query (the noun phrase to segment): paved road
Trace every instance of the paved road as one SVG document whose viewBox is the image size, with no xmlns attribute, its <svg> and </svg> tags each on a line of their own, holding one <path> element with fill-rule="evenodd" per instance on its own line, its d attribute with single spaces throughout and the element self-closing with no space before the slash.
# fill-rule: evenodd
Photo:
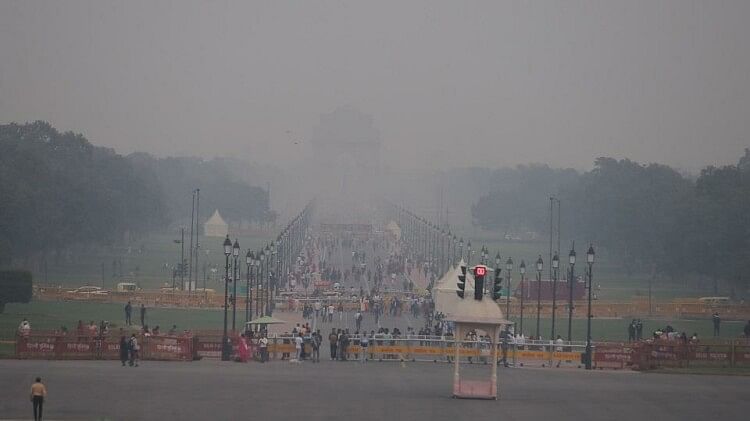
<svg viewBox="0 0 750 421">
<path fill-rule="evenodd" d="M 246 364 L 205 361 L 189 363 L 145 362 L 138 368 L 120 367 L 118 362 L 84 361 L 21 361 L 1 360 L 0 368 L 0 419 L 28 418 L 32 412 L 26 392 L 33 376 L 40 375 L 47 381 L 50 395 L 46 403 L 47 419 L 198 420 L 258 419 L 267 420 L 452 420 L 626 420 L 653 419 L 661 421 L 678 420 L 742 420 L 750 413 L 750 377 L 668 375 L 627 372 L 587 372 L 580 370 L 538 369 L 500 369 L 499 389 L 502 397 L 497 401 L 475 401 L 450 399 L 451 365 L 429 363 L 346 363 L 325 361 L 319 364 L 304 363 L 300 365 L 279 362 L 266 364 Z M 471 370 L 487 370 L 487 366 L 473 366 Z"/>
</svg>

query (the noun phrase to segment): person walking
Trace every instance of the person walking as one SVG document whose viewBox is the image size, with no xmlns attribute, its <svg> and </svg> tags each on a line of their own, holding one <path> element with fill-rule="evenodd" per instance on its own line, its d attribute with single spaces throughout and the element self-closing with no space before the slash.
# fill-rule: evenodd
<svg viewBox="0 0 750 421">
<path fill-rule="evenodd" d="M 636 336 L 635 329 L 635 320 L 634 318 L 628 326 L 628 342 L 632 342 L 635 341 Z"/>
<path fill-rule="evenodd" d="M 359 310 L 355 315 L 356 331 L 360 331 L 361 330 L 362 314 Z"/>
<path fill-rule="evenodd" d="M 328 322 L 331 323 L 333 322 L 334 309 L 334 305 L 332 303 L 330 304 L 329 305 L 327 310 L 328 312 Z"/>
<path fill-rule="evenodd" d="M 335 328 L 332 328 L 332 330 L 328 337 L 329 341 L 330 349 L 330 357 L 331 361 L 336 359 L 337 349 L 337 343 L 338 337 L 336 333 Z"/>
<path fill-rule="evenodd" d="M 132 310 L 132 306 L 130 301 L 128 301 L 124 309 L 125 313 L 126 325 L 130 326 L 132 324 L 131 319 Z"/>
<path fill-rule="evenodd" d="M 132 334 L 128 344 L 130 359 L 129 364 L 132 368 L 133 366 L 138 367 L 139 357 L 139 352 L 140 348 L 136 336 L 136 334 Z"/>
<path fill-rule="evenodd" d="M 45 385 L 41 381 L 41 377 L 36 377 L 35 381 L 31 387 L 31 394 L 30 399 L 32 403 L 33 407 L 34 419 L 36 421 L 42 421 L 42 415 L 44 398 L 47 396 L 47 390 Z"/>
<path fill-rule="evenodd" d="M 123 367 L 125 367 L 127 360 L 128 362 L 129 356 L 129 346 L 127 338 L 123 335 L 120 340 L 120 347 L 119 349 L 120 359 Z"/>
<path fill-rule="evenodd" d="M 712 317 L 713 323 L 713 336 L 716 337 L 720 336 L 720 327 L 721 319 L 718 312 L 715 312 Z"/>
<path fill-rule="evenodd" d="M 145 326 L 146 325 L 145 323 L 146 309 L 143 303 L 141 303 L 140 310 L 140 316 L 141 326 Z"/>
<path fill-rule="evenodd" d="M 261 337 L 259 341 L 259 345 L 261 356 L 261 362 L 263 363 L 267 362 L 268 358 L 268 351 L 267 353 L 268 345 L 268 340 L 265 332 L 263 332 Z"/>
<path fill-rule="evenodd" d="M 367 353 L 369 345 L 369 339 L 367 335 L 367 332 L 364 332 L 361 337 L 360 339 L 360 343 L 361 363 L 365 363 L 367 359 Z"/>
<path fill-rule="evenodd" d="M 315 364 L 320 362 L 320 347 L 322 343 L 322 337 L 319 330 L 313 333 L 311 342 L 312 348 L 312 360 Z"/>
<path fill-rule="evenodd" d="M 295 357 L 294 362 L 301 362 L 302 357 L 302 348 L 304 345 L 304 340 L 301 332 L 297 334 L 298 335 L 294 338 L 295 342 L 295 347 L 296 353 Z"/>
<path fill-rule="evenodd" d="M 746 325 L 745 325 L 743 330 L 745 338 L 750 338 L 750 321 L 749 319 Z"/>
</svg>

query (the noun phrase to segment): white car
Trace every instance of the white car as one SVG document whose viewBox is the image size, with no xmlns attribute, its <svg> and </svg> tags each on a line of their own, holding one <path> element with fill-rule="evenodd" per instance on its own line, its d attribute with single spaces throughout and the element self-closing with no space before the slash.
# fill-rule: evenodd
<svg viewBox="0 0 750 421">
<path fill-rule="evenodd" d="M 83 286 L 68 292 L 75 294 L 96 295 L 105 295 L 109 294 L 109 291 L 105 290 L 100 287 L 92 286 Z"/>
</svg>

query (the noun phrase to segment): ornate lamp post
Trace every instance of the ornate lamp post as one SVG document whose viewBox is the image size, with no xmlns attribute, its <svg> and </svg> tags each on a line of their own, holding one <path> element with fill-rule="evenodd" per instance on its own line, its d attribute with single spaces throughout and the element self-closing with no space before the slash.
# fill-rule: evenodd
<svg viewBox="0 0 750 421">
<path fill-rule="evenodd" d="M 541 275 L 543 268 L 543 260 L 540 254 L 538 260 L 536 261 L 537 279 L 537 310 L 536 331 L 535 335 L 538 340 L 540 337 L 540 324 L 541 302 Z"/>
<path fill-rule="evenodd" d="M 266 259 L 266 252 L 263 248 L 260 253 L 260 262 L 259 271 L 260 271 L 258 284 L 259 288 L 257 292 L 259 296 L 259 307 L 260 317 L 265 316 L 264 291 L 262 292 L 260 290 L 265 288 L 264 282 L 265 274 L 264 266 Z"/>
<path fill-rule="evenodd" d="M 569 253 L 569 264 L 570 270 L 568 280 L 569 291 L 568 314 L 568 341 L 572 341 L 572 320 L 574 307 L 573 306 L 573 294 L 575 279 L 574 269 L 576 260 L 576 253 L 574 249 L 574 243 Z"/>
<path fill-rule="evenodd" d="M 552 309 L 551 330 L 551 340 L 555 340 L 556 338 L 555 334 L 556 308 L 557 283 L 559 263 L 559 257 L 556 251 L 552 259 L 553 277 Z"/>
<path fill-rule="evenodd" d="M 591 322 L 592 318 L 592 280 L 593 276 L 592 271 L 592 267 L 594 262 L 595 254 L 593 247 L 591 244 L 587 252 L 588 276 L 588 301 L 587 324 L 587 328 L 586 357 L 585 366 L 588 371 L 592 368 Z"/>
<path fill-rule="evenodd" d="M 519 271 L 521 276 L 520 285 L 521 289 L 520 312 L 520 320 L 519 331 L 522 336 L 523 334 L 524 308 L 525 288 L 524 284 L 526 268 L 525 262 L 523 258 L 519 267 Z"/>
<path fill-rule="evenodd" d="M 251 288 L 250 283 L 251 273 L 251 269 L 254 265 L 255 260 L 253 251 L 248 250 L 246 256 L 246 289 L 245 312 L 245 323 L 246 323 L 252 320 L 251 315 Z"/>
<path fill-rule="evenodd" d="M 230 350 L 228 342 L 228 331 L 227 333 L 228 325 L 227 321 L 228 303 L 229 263 L 229 257 L 232 252 L 232 244 L 228 234 L 223 244 L 225 257 L 225 278 L 224 276 L 225 283 L 224 306 L 223 330 L 222 343 L 222 361 L 230 361 Z"/>
<path fill-rule="evenodd" d="M 238 274 L 239 270 L 238 263 L 238 259 L 240 250 L 240 246 L 238 241 L 236 238 L 232 249 L 233 261 L 233 277 L 232 279 L 233 283 L 232 306 L 232 331 L 235 332 L 236 330 L 236 311 Z"/>
<path fill-rule="evenodd" d="M 255 255 L 254 274 L 254 278 L 253 280 L 255 285 L 254 289 L 255 309 L 255 314 L 256 318 L 262 316 L 261 312 L 261 298 L 260 294 L 261 276 L 260 276 L 262 256 L 262 250 L 260 251 L 256 251 Z"/>
<path fill-rule="evenodd" d="M 510 302 L 512 294 L 511 286 L 512 280 L 512 272 L 514 263 L 510 256 L 506 261 L 506 270 L 508 278 L 508 292 L 506 298 L 506 319 L 510 321 Z"/>
</svg>

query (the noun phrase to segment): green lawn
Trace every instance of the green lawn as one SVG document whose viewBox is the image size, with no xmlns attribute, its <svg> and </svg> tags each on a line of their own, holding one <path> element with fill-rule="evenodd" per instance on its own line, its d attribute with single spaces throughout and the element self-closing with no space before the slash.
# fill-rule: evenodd
<svg viewBox="0 0 750 421">
<path fill-rule="evenodd" d="M 711 320 L 692 320 L 670 319 L 656 320 L 642 319 L 644 325 L 643 332 L 644 338 L 658 328 L 663 328 L 669 324 L 678 332 L 684 332 L 689 336 L 696 332 L 701 339 L 708 339 L 712 337 L 713 327 Z M 631 319 L 592 319 L 592 338 L 596 341 L 626 341 L 628 337 L 627 327 Z M 734 338 L 742 335 L 745 322 L 736 322 L 724 321 L 721 327 L 721 338 Z M 573 340 L 586 340 L 586 319 L 573 319 L 572 330 Z M 526 335 L 536 335 L 536 320 L 535 313 L 530 317 L 525 313 L 523 331 Z M 560 335 L 567 340 L 567 317 L 560 318 L 556 319 L 556 335 Z M 551 333 L 551 319 L 542 318 L 540 322 L 541 337 L 548 339 Z M 511 320 L 515 322 L 518 330 L 520 321 L 518 317 L 511 316 Z"/>
<path fill-rule="evenodd" d="M 503 272 L 505 277 L 505 260 L 512 256 L 514 263 L 513 281 L 517 281 L 520 277 L 518 267 L 523 259 L 527 267 L 527 276 L 536 277 L 535 263 L 540 253 L 544 262 L 544 271 L 542 275 L 544 279 L 549 278 L 549 244 L 545 241 L 508 241 L 489 236 L 485 238 L 472 238 L 472 247 L 475 252 L 472 258 L 472 263 L 477 263 L 480 257 L 479 252 L 484 245 L 489 249 L 489 265 L 495 266 L 494 256 L 499 252 L 501 256 Z M 627 274 L 624 268 L 613 263 L 613 259 L 603 250 L 597 250 L 596 262 L 594 266 L 594 284 L 602 285 L 598 297 L 607 300 L 631 299 L 635 296 L 644 297 L 648 295 L 648 287 L 650 275 L 637 270 L 631 274 Z M 672 281 L 659 278 L 652 283 L 652 298 L 662 300 L 669 300 L 679 297 L 691 297 L 714 296 L 711 287 L 698 288 L 694 282 L 685 282 L 681 280 Z M 576 275 L 583 275 L 586 269 L 585 265 L 587 244 L 576 244 L 577 262 L 575 269 Z M 568 254 L 570 245 L 563 244 L 563 250 L 560 256 L 561 271 L 568 271 Z M 728 291 L 720 291 L 720 295 L 728 295 Z"/>
<path fill-rule="evenodd" d="M 122 304 L 105 304 L 99 303 L 34 301 L 28 304 L 8 304 L 4 313 L 0 315 L 0 339 L 13 337 L 18 325 L 23 318 L 28 318 L 34 329 L 46 330 L 65 326 L 69 329 L 75 328 L 78 320 L 98 322 L 103 319 L 111 322 L 114 327 L 119 327 L 124 321 L 124 313 Z M 223 313 L 219 310 L 177 309 L 167 309 L 149 308 L 147 314 L 147 324 L 152 327 L 158 325 L 165 330 L 175 323 L 181 329 L 218 329 L 222 325 Z M 689 335 L 696 332 L 700 338 L 709 338 L 712 334 L 712 325 L 710 320 L 644 320 L 644 336 L 657 328 L 670 324 L 678 331 L 684 331 Z M 592 335 L 595 340 L 607 340 L 618 341 L 627 339 L 627 326 L 630 320 L 620 319 L 593 319 L 592 324 Z M 726 322 L 722 323 L 722 337 L 738 337 L 742 332 L 744 322 Z M 572 329 L 574 340 L 585 340 L 586 325 L 585 319 L 574 319 Z M 536 319 L 525 314 L 524 321 L 524 332 L 527 336 L 535 334 Z M 567 334 L 567 318 L 557 318 L 557 333 L 565 338 Z M 542 338 L 550 338 L 551 319 L 541 319 Z M 512 321 L 519 322 L 516 317 L 511 317 Z M 134 309 L 133 315 L 135 319 L 138 314 Z"/>
<path fill-rule="evenodd" d="M 93 285 L 111 288 L 120 280 L 113 278 L 113 261 L 121 261 L 123 275 L 133 275 L 143 288 L 156 288 L 172 281 L 170 266 L 180 262 L 181 245 L 173 241 L 180 238 L 179 231 L 176 234 L 152 234 L 141 240 L 131 242 L 130 247 L 106 247 L 75 251 L 69 258 L 55 262 L 51 257 L 48 261 L 46 275 L 43 267 L 34 273 L 35 284 L 45 284 L 71 286 Z M 223 270 L 224 258 L 222 247 L 223 239 L 215 237 L 200 237 L 201 249 L 198 268 L 200 282 L 198 287 L 202 287 L 204 263 L 209 277 L 212 265 Z M 258 249 L 271 240 L 267 237 L 239 237 L 243 260 L 247 248 Z M 189 238 L 185 239 L 185 259 L 189 260 Z"/>
<path fill-rule="evenodd" d="M 33 329 L 45 330 L 58 328 L 65 326 L 72 331 L 80 320 L 87 324 L 92 320 L 98 323 L 102 320 L 108 320 L 115 329 L 124 324 L 124 312 L 122 304 L 85 303 L 79 302 L 56 302 L 34 301 L 28 304 L 7 304 L 4 314 L 0 314 L 0 339 L 12 339 L 20 322 L 24 317 L 29 320 Z M 159 325 L 164 332 L 174 324 L 180 329 L 220 329 L 223 322 L 223 313 L 219 310 L 173 309 L 148 308 L 145 322 L 152 327 Z M 138 311 L 134 307 L 133 314 L 134 322 L 139 316 Z"/>
</svg>

